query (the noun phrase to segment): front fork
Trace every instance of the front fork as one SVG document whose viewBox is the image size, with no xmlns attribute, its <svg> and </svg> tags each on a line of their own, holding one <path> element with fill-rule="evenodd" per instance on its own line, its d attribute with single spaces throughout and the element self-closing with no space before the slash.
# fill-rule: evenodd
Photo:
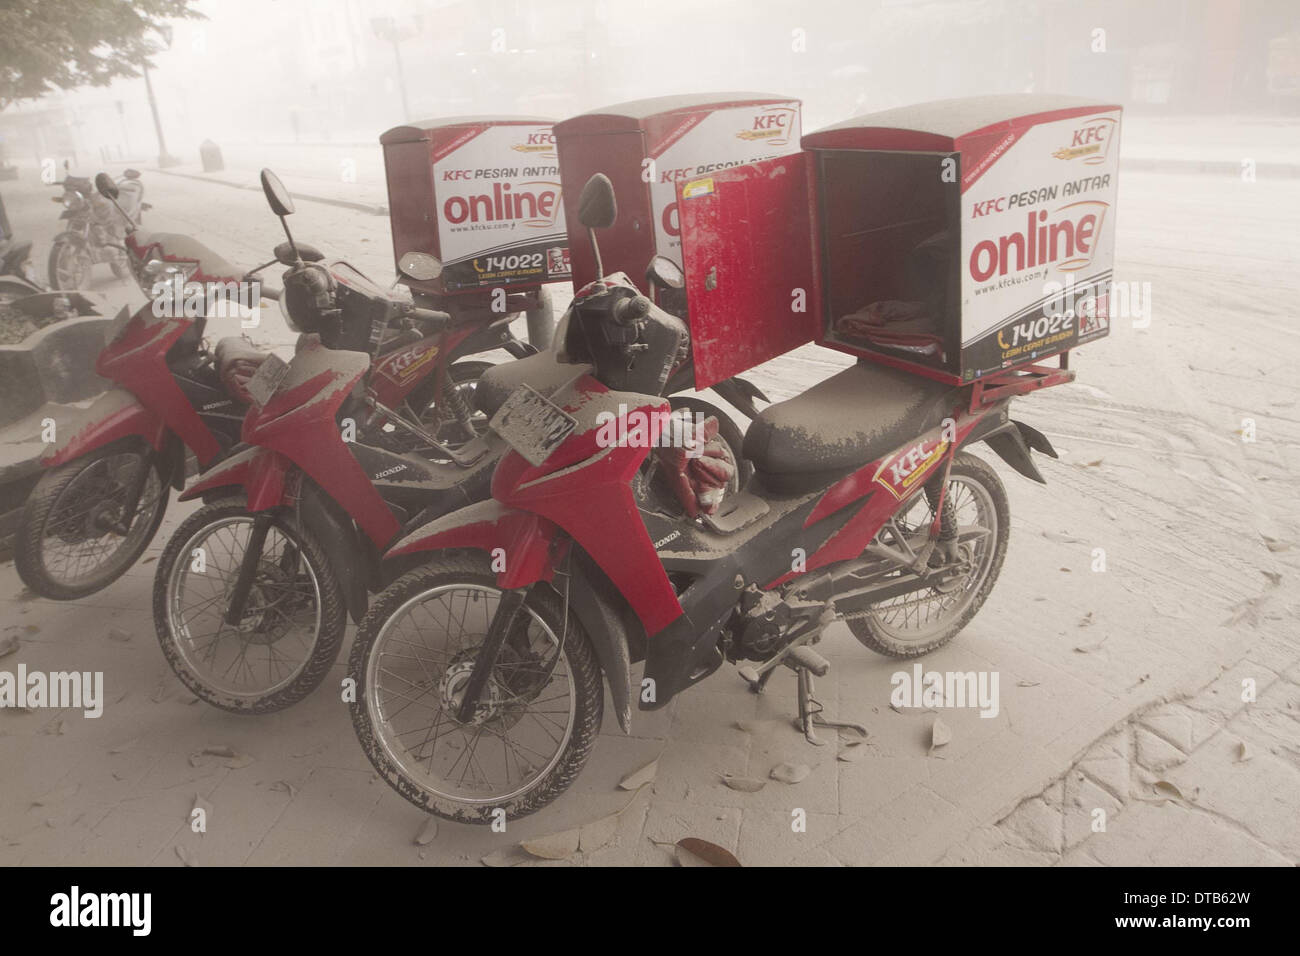
<svg viewBox="0 0 1300 956">
<path fill-rule="evenodd" d="M 237 626 L 243 619 L 248 599 L 260 562 L 266 539 L 275 518 L 270 512 L 260 512 L 255 515 L 252 529 L 232 592 L 225 618 L 227 624 Z"/>
<path fill-rule="evenodd" d="M 465 688 L 456 716 L 461 723 L 468 723 L 472 720 L 480 698 L 507 637 L 526 601 L 532 585 L 505 591 L 490 623 L 486 637 L 476 656 L 473 669 Z"/>
</svg>

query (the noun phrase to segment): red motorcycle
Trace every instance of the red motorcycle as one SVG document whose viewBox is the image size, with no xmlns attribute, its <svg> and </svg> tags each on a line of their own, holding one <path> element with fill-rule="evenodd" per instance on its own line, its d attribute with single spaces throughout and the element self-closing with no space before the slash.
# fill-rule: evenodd
<svg viewBox="0 0 1300 956">
<path fill-rule="evenodd" d="M 117 384 L 71 421 L 56 423 L 56 438 L 40 461 L 47 470 L 26 502 L 15 541 L 15 560 L 20 577 L 31 590 L 49 599 L 74 600 L 102 590 L 132 566 L 154 536 L 168 504 L 167 487 L 184 488 L 187 451 L 203 471 L 225 456 L 239 440 L 241 424 L 251 401 L 246 386 L 267 356 L 238 337 L 222 338 L 210 352 L 202 339 L 209 313 L 234 315 L 232 298 L 277 297 L 275 290 L 249 287 L 259 272 L 277 263 L 291 265 L 322 261 L 324 254 L 306 244 L 280 243 L 273 259 L 246 273 L 189 236 L 161 232 L 139 237 L 127 212 L 121 211 L 128 225 L 124 243 L 138 281 L 154 300 L 133 314 L 122 309 L 95 364 L 97 374 Z M 453 364 L 445 357 L 500 346 L 500 330 L 480 324 L 450 333 L 417 331 L 410 316 L 423 311 L 381 292 L 342 297 L 344 309 L 381 305 L 384 321 L 373 328 L 377 343 L 375 393 L 385 412 L 369 415 L 361 427 L 389 431 L 404 413 L 442 432 L 458 427 L 445 421 L 447 407 L 468 404 L 457 392 L 483 371 L 478 363 Z M 104 198 L 116 205 L 117 185 L 102 172 L 95 182 Z M 348 266 L 336 264 L 336 272 L 347 273 L 370 292 L 375 287 Z M 387 442 L 402 444 L 401 435 L 387 435 Z M 362 335 L 372 334 L 368 320 Z"/>
<path fill-rule="evenodd" d="M 308 337 L 288 366 L 264 365 L 250 386 L 256 400 L 243 422 L 240 440 L 247 445 L 189 487 L 180 499 L 202 498 L 206 505 L 179 525 L 158 563 L 154 593 L 155 624 L 164 654 L 182 682 L 205 701 L 235 713 L 264 713 L 287 707 L 316 688 L 338 655 L 348 614 L 360 622 L 372 591 L 380 590 L 400 569 L 381 567 L 381 554 L 403 531 L 488 497 L 492 471 L 508 447 L 496 435 L 476 436 L 454 446 L 401 417 L 393 421 L 423 444 L 418 453 L 391 444 L 375 430 L 352 434 L 349 426 L 392 411 L 378 397 L 382 366 L 371 363 L 372 323 L 387 324 L 388 297 L 345 264 L 298 264 L 285 273 L 282 303 L 293 328 Z M 738 490 L 737 454 L 715 438 L 708 461 L 684 463 L 680 473 L 718 499 Z M 582 371 L 541 356 L 497 367 L 492 374 L 525 379 L 535 389 L 554 392 Z M 431 333 L 459 334 L 458 325 L 445 313 L 416 309 L 405 315 Z M 682 335 L 665 354 L 657 389 L 664 387 L 681 361 L 685 325 L 673 318 Z M 292 210 L 276 181 L 264 178 L 268 201 L 281 220 Z M 715 410 L 693 398 L 674 400 L 684 408 L 716 421 Z M 494 386 L 477 395 L 479 409 L 490 415 L 501 389 Z"/>
<path fill-rule="evenodd" d="M 812 742 L 820 708 L 813 698 L 812 678 L 830 666 L 811 648 L 828 624 L 842 618 L 863 644 L 891 657 L 916 657 L 949 642 L 979 610 L 998 576 L 1009 534 L 1009 505 L 996 473 L 966 450 L 982 440 L 1023 474 L 1042 482 L 1028 449 L 1056 456 L 1044 435 L 1008 417 L 1010 396 L 1071 379 L 1069 370 L 1030 367 L 967 386 L 945 384 L 865 361 L 758 415 L 743 446 L 757 470 L 751 486 L 710 515 L 666 463 L 662 439 L 671 421 L 654 385 L 680 325 L 625 283 L 604 281 L 582 289 L 556 332 L 567 361 L 591 364 L 548 398 L 523 386 L 498 410 L 491 427 L 513 447 L 492 476 L 492 499 L 438 518 L 408 533 L 385 553 L 390 562 L 425 559 L 381 593 L 361 624 L 348 667 L 357 691 L 351 711 L 358 738 L 375 768 L 403 797 L 430 813 L 465 822 L 487 822 L 499 807 L 511 818 L 536 811 L 567 789 L 582 768 L 601 724 L 604 674 L 622 729 L 628 729 L 634 695 L 642 709 L 656 709 L 730 660 L 757 692 L 781 664 L 798 670 L 800 726 Z M 599 175 L 582 190 L 579 219 L 591 229 L 607 227 L 614 219 L 613 187 Z M 645 660 L 642 685 L 632 687 L 630 664 Z"/>
</svg>

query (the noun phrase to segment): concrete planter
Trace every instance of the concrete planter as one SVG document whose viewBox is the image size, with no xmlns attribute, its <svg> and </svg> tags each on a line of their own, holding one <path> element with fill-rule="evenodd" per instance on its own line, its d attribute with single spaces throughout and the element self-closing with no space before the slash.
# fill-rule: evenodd
<svg viewBox="0 0 1300 956">
<path fill-rule="evenodd" d="M 41 441 L 41 420 L 66 412 L 66 406 L 94 398 L 108 388 L 108 383 L 93 372 L 95 361 L 104 344 L 113 319 L 103 295 L 65 292 L 36 295 L 13 304 L 43 326 L 16 344 L 0 346 L 0 561 L 10 557 L 11 541 L 22 506 L 41 473 L 38 460 L 46 445 Z M 75 317 L 50 321 L 54 299 L 62 297 L 80 314 Z"/>
</svg>

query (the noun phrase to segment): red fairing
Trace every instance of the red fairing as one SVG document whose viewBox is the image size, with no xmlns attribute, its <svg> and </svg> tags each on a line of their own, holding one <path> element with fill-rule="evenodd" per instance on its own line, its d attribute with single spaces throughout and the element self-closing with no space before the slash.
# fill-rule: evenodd
<svg viewBox="0 0 1300 956">
<path fill-rule="evenodd" d="M 110 389 L 96 400 L 76 424 L 63 426 L 68 437 L 57 444 L 39 459 L 43 467 L 57 467 L 81 456 L 92 450 L 129 436 L 140 436 L 156 450 L 161 450 L 167 439 L 167 425 L 158 414 L 142 405 L 133 395 L 123 389 Z"/>
<path fill-rule="evenodd" d="M 279 452 L 317 482 L 326 493 L 346 507 L 359 526 L 379 548 L 389 543 L 401 527 L 359 462 L 346 448 L 336 418 L 340 406 L 369 367 L 370 357 L 366 353 L 327 349 L 317 344 L 303 349 L 293 358 L 285 382 L 265 406 L 250 408 L 240 432 L 243 441 Z"/>
<path fill-rule="evenodd" d="M 190 317 L 155 317 L 151 305 L 145 305 L 133 316 L 117 339 L 104 347 L 96 361 L 96 372 L 127 389 L 149 408 L 154 410 L 193 452 L 201 465 L 210 463 L 220 452 L 219 443 L 177 383 L 166 362 L 167 352 L 194 322 Z"/>
<path fill-rule="evenodd" d="M 514 451 L 504 457 L 493 475 L 492 496 L 506 506 L 539 514 L 554 522 L 585 549 L 630 602 L 649 635 L 655 634 L 682 614 L 681 607 L 632 497 L 631 480 L 656 439 L 663 416 L 652 413 L 664 410 L 668 404 L 660 398 L 632 393 L 609 391 L 592 377 L 585 375 L 553 400 L 579 421 L 574 433 L 538 468 Z M 618 416 L 622 404 L 627 418 L 639 414 L 649 420 L 646 446 L 618 445 L 602 447 L 598 440 L 601 424 L 596 418 L 602 411 Z M 619 426 L 619 434 L 633 433 L 634 425 Z"/>
<path fill-rule="evenodd" d="M 806 566 L 808 572 L 840 561 L 858 558 L 888 519 L 899 511 L 950 458 L 987 412 L 963 415 L 955 420 L 955 434 L 945 436 L 942 425 L 884 457 L 865 466 L 842 479 L 825 492 L 804 523 L 806 528 L 855 502 L 862 502 L 861 508 L 818 549 L 808 556 Z M 779 586 L 806 572 L 790 572 L 766 585 L 767 589 Z"/>
<path fill-rule="evenodd" d="M 370 384 L 378 401 L 391 408 L 397 408 L 418 385 L 427 378 L 431 366 L 437 364 L 437 388 L 440 393 L 446 382 L 446 362 L 439 363 L 439 356 L 449 356 L 462 341 L 479 331 L 480 327 L 472 324 L 432 336 L 427 336 L 405 348 L 401 348 L 376 358 Z"/>
</svg>

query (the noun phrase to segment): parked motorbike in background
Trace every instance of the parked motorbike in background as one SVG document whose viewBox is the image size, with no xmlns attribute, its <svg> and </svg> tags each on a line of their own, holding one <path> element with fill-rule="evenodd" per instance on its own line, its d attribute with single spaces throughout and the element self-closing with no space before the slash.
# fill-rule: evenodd
<svg viewBox="0 0 1300 956">
<path fill-rule="evenodd" d="M 51 287 L 60 290 L 77 289 L 85 286 L 94 265 L 108 262 L 116 278 L 123 279 L 133 276 L 133 270 L 124 241 L 127 231 L 119 217 L 119 211 L 126 217 L 128 224 L 139 226 L 144 209 L 151 208 L 143 201 L 144 189 L 138 170 L 128 169 L 117 182 L 117 211 L 88 178 L 68 175 L 56 184 L 62 187 L 63 195 L 51 198 L 65 206 L 59 218 L 66 221 L 65 229 L 54 240 L 49 257 L 48 272 Z"/>
<path fill-rule="evenodd" d="M 264 713 L 288 707 L 317 687 L 338 655 L 349 611 L 358 622 L 366 611 L 368 592 L 377 591 L 397 572 L 381 567 L 379 556 L 403 529 L 488 498 L 491 476 L 507 445 L 494 435 L 474 436 L 452 444 L 398 414 L 378 397 L 384 367 L 371 359 L 380 334 L 396 313 L 428 333 L 456 334 L 456 318 L 446 313 L 406 306 L 346 264 L 297 262 L 285 274 L 282 301 L 291 327 L 309 337 L 286 367 L 263 366 L 250 386 L 254 399 L 239 436 L 248 445 L 186 489 L 181 500 L 201 497 L 207 504 L 180 524 L 161 556 L 155 577 L 154 612 L 160 644 L 175 673 L 193 693 L 217 707 L 239 713 Z M 536 391 L 555 391 L 582 371 L 540 355 L 497 368 L 524 378 Z M 711 480 L 715 498 L 738 470 L 735 453 L 716 442 L 705 477 L 681 468 L 685 480 Z M 265 170 L 262 178 L 269 205 L 285 224 L 294 207 L 276 176 Z M 388 421 L 415 438 L 416 448 L 394 444 L 371 424 Z M 674 340 L 661 386 L 683 353 L 684 325 Z M 708 410 L 715 430 L 722 413 L 693 398 L 681 400 L 688 411 Z M 492 388 L 474 396 L 485 419 L 495 411 Z M 193 555 L 204 554 L 203 567 L 196 567 Z"/>
</svg>

